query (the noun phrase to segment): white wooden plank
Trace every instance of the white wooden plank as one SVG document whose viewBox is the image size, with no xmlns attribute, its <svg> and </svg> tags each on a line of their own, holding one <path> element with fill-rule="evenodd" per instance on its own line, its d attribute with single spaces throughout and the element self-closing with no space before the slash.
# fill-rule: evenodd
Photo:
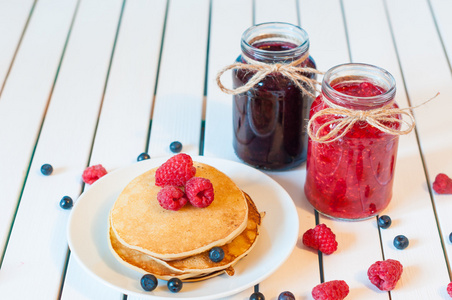
<svg viewBox="0 0 452 300">
<path fill-rule="evenodd" d="M 452 148 L 452 133 L 449 129 L 452 123 L 448 112 L 451 106 L 449 100 L 452 96 L 452 78 L 445 54 L 438 35 L 435 24 L 428 5 L 427 1 L 388 1 L 387 5 L 397 47 L 408 94 L 412 105 L 416 105 L 433 96 L 438 91 L 442 92 L 440 96 L 432 102 L 419 108 L 414 111 L 417 122 L 417 129 L 430 183 L 432 183 L 437 173 L 443 172 L 452 174 L 452 160 L 450 156 Z M 413 244 L 414 249 L 405 254 L 410 267 L 406 284 L 418 288 L 411 292 L 409 288 L 401 290 L 393 293 L 393 298 L 404 299 L 408 297 L 435 299 L 445 299 L 446 295 L 446 286 L 450 279 L 447 272 L 446 263 L 443 256 L 431 251 L 434 246 L 426 243 L 438 243 L 437 239 L 431 240 L 437 236 L 437 231 L 423 226 L 427 215 L 414 199 L 420 196 L 415 189 L 425 191 L 429 188 L 425 182 L 412 182 L 413 174 L 401 176 L 400 180 L 406 189 L 399 192 L 410 199 L 401 209 L 402 214 L 408 205 L 414 209 L 406 213 L 408 218 L 414 218 L 419 224 L 417 228 L 404 228 L 403 234 L 412 234 Z M 452 208 L 447 200 L 450 196 L 438 196 L 433 192 L 433 197 L 446 250 L 450 257 L 450 244 L 447 240 L 452 226 L 452 222 L 448 213 Z M 437 278 L 435 282 L 424 282 L 424 278 L 420 273 Z M 432 265 L 429 269 L 418 261 L 430 261 Z M 432 235 L 431 239 L 423 238 L 423 233 Z M 394 249 L 393 255 L 401 255 Z M 404 219 L 399 222 L 404 225 Z M 415 248 L 420 250 L 415 254 Z M 422 42 L 418 41 L 422 36 Z"/>
<path fill-rule="evenodd" d="M 280 0 L 276 3 L 271 0 L 255 0 L 255 23 L 258 24 L 268 22 L 284 22 L 294 24 L 298 24 L 296 0 Z"/>
<path fill-rule="evenodd" d="M 203 102 L 203 94 L 205 78 L 205 71 L 208 27 L 209 5 L 209 0 L 172 0 L 169 6 L 159 77 L 152 123 L 149 150 L 151 156 L 167 155 L 171 154 L 169 148 L 170 142 L 178 140 L 184 145 L 182 151 L 191 154 L 199 154 L 199 148 Z"/>
<path fill-rule="evenodd" d="M 240 53 L 240 37 L 245 30 L 252 25 L 252 0 L 212 0 L 210 33 L 209 40 L 209 59 L 207 81 L 207 96 L 206 113 L 204 143 L 204 155 L 219 157 L 231 160 L 240 161 L 234 152 L 232 145 L 232 96 L 223 93 L 218 87 L 215 79 L 218 71 L 225 66 L 233 63 Z M 253 288 L 249 288 L 241 292 L 224 299 L 248 299 L 253 292 Z M 232 75 L 229 73 L 222 77 L 222 82 L 227 86 L 232 87 Z M 236 7 L 240 7 L 239 11 Z"/>
<path fill-rule="evenodd" d="M 75 199 L 81 188 L 80 175 L 85 167 L 91 148 L 92 140 L 101 102 L 119 16 L 121 11 L 122 1 L 82 1 L 79 8 L 45 120 L 36 149 L 30 170 L 2 266 L 2 282 L 0 293 L 8 298 L 27 299 L 50 299 L 58 297 L 67 255 L 66 224 L 69 212 L 61 209 L 58 204 L 63 195 L 68 195 Z M 50 160 L 56 170 L 51 176 L 45 177 L 39 174 L 40 165 Z M 27 282 L 27 289 L 23 288 L 23 282 Z"/>
<path fill-rule="evenodd" d="M 353 299 L 388 299 L 387 293 L 376 294 L 365 286 L 366 273 L 362 270 L 374 262 L 370 257 L 378 257 L 381 261 L 381 252 L 378 231 L 373 220 L 358 222 L 346 222 L 336 221 L 320 216 L 320 223 L 325 223 L 336 235 L 339 246 L 337 251 L 330 255 L 323 255 L 324 281 L 345 280 L 351 289 L 348 298 Z M 326 71 L 333 66 L 349 62 L 349 57 L 347 41 L 340 1 L 331 1 L 319 3 L 315 1 L 302 1 L 300 5 L 302 26 L 308 30 L 311 38 L 311 53 L 317 64 L 319 70 Z M 358 242 L 365 237 L 366 242 Z"/>
<path fill-rule="evenodd" d="M 433 16 L 435 20 L 437 26 L 442 39 L 444 48 L 449 59 L 449 64 L 451 64 L 452 56 L 452 20 L 450 17 L 450 13 L 452 10 L 452 2 L 445 0 L 428 0 L 431 5 Z"/>
<path fill-rule="evenodd" d="M 2 254 L 6 242 L 22 188 L 23 183 L 49 97 L 57 70 L 76 4 L 75 0 L 63 2 L 64 1 L 42 0 L 35 8 L 26 32 L 0 99 L 0 236 L 0 247 Z"/>
<path fill-rule="evenodd" d="M 167 0 L 150 1 L 140 0 L 126 2 L 122 21 L 106 91 L 90 164 L 94 165 L 100 163 L 112 170 L 136 162 L 139 154 L 145 150 L 153 101 L 163 27 Z"/>
<path fill-rule="evenodd" d="M 435 104 L 434 108 L 428 112 L 418 111 L 416 115 L 418 121 L 423 123 L 434 122 L 436 129 L 434 133 L 419 127 L 420 138 L 424 139 L 427 136 L 434 134 L 438 131 L 438 138 L 443 134 L 447 134 L 442 141 L 435 141 L 437 146 L 434 150 L 431 146 L 425 154 L 429 178 L 431 185 L 434 181 L 437 173 L 444 173 L 452 178 L 452 160 L 450 156 L 452 149 L 450 130 L 447 130 L 452 124 L 449 116 L 446 117 L 446 111 L 451 110 L 451 98 L 450 89 L 445 90 L 441 86 L 441 99 L 441 103 Z M 452 11 L 452 5 L 451 1 L 437 0 L 430 1 L 437 24 L 450 65 L 452 57 L 452 20 L 449 12 Z M 440 222 L 441 233 L 449 262 L 450 264 L 452 257 L 452 242 L 450 242 L 449 236 L 452 232 L 452 221 L 448 212 L 452 211 L 452 195 L 439 195 L 433 192 L 433 196 L 435 200 L 435 204 Z M 444 57 L 440 55 L 441 74 L 444 74 Z M 431 118 L 439 114 L 438 118 Z M 429 145 L 423 145 L 426 149 Z M 440 74 L 435 76 L 441 76 Z"/>
<path fill-rule="evenodd" d="M 333 66 L 349 62 L 348 48 L 345 30 L 342 17 L 341 10 L 340 1 L 336 0 L 329 0 L 320 2 L 313 0 L 300 0 L 299 8 L 301 27 L 308 32 L 310 39 L 310 53 L 316 63 L 318 70 L 325 72 Z"/>
<path fill-rule="evenodd" d="M 126 2 L 123 14 L 103 104 L 89 165 L 101 164 L 110 171 L 136 162 L 137 155 L 145 150 L 150 118 L 150 113 L 154 90 L 154 86 L 156 75 L 166 4 L 166 0 L 156 1 L 139 0 Z M 122 294 L 104 285 L 87 274 L 81 267 L 78 262 L 71 257 L 68 266 L 61 299 L 122 299 Z M 85 185 L 85 189 L 90 187 Z"/>
<path fill-rule="evenodd" d="M 224 93 L 218 88 L 216 81 L 217 72 L 224 67 L 234 62 L 241 52 L 240 43 L 242 34 L 248 27 L 252 26 L 252 0 L 245 1 L 239 0 L 230 1 L 228 0 L 214 0 L 212 3 L 212 9 L 211 24 L 209 42 L 209 57 L 207 85 L 206 123 L 204 141 L 204 155 L 220 157 L 231 160 L 240 161 L 234 152 L 232 144 L 233 131 L 232 118 L 232 96 Z M 232 73 L 226 73 L 221 79 L 225 86 L 232 88 Z M 240 7 L 239 11 L 236 7 Z"/>
<path fill-rule="evenodd" d="M 0 4 L 0 93 L 9 69 L 11 65 L 17 48 L 18 48 L 21 37 L 29 16 L 34 0 L 21 0 L 19 1 L 1 1 Z"/>
</svg>

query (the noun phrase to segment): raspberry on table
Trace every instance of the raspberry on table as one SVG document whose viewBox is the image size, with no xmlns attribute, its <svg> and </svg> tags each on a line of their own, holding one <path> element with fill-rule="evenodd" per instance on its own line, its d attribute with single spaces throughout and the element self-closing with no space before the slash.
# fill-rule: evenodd
<svg viewBox="0 0 452 300">
<path fill-rule="evenodd" d="M 320 250 L 323 253 L 327 254 L 331 254 L 337 250 L 338 243 L 337 243 L 335 234 L 324 224 L 318 224 L 315 228 L 307 230 L 303 235 L 302 241 L 305 246 L 312 248 L 316 250 Z"/>
<path fill-rule="evenodd" d="M 105 168 L 100 164 L 96 165 L 94 165 L 89 167 L 85 169 L 82 175 L 82 178 L 84 182 L 91 185 L 92 184 L 100 178 L 107 174 L 107 172 Z"/>
<path fill-rule="evenodd" d="M 161 207 L 165 209 L 170 210 L 176 211 L 182 208 L 188 201 L 187 197 L 186 196 L 183 191 L 179 188 L 174 186 L 165 186 L 159 191 L 157 195 L 157 199 Z"/>
<path fill-rule="evenodd" d="M 349 293 L 349 286 L 345 281 L 341 280 L 335 280 L 331 281 L 325 282 L 314 287 L 312 291 L 312 295 L 315 300 L 341 300 L 345 298 Z"/>
<path fill-rule="evenodd" d="M 209 179 L 198 177 L 193 177 L 187 181 L 185 187 L 185 191 L 189 201 L 192 205 L 200 208 L 204 208 L 208 206 L 213 202 L 214 198 L 214 191 L 213 186 Z"/>
<path fill-rule="evenodd" d="M 436 176 L 434 183 L 433 181 L 433 188 L 436 193 L 441 194 L 452 194 L 452 179 L 447 176 L 446 174 L 440 173 Z"/>
<path fill-rule="evenodd" d="M 368 277 L 372 284 L 373 284 L 381 290 L 385 291 L 389 291 L 394 289 L 403 272 L 403 266 L 398 260 L 388 259 L 384 261 L 378 261 L 371 265 L 368 270 Z"/>
<path fill-rule="evenodd" d="M 452 297 L 452 282 L 450 282 L 447 286 L 447 292 L 450 297 Z"/>
<path fill-rule="evenodd" d="M 168 185 L 177 186 L 184 186 L 186 182 L 196 174 L 196 169 L 193 165 L 193 161 L 189 155 L 182 153 L 173 156 L 164 163 L 156 170 L 155 179 L 155 185 L 163 187 Z"/>
</svg>

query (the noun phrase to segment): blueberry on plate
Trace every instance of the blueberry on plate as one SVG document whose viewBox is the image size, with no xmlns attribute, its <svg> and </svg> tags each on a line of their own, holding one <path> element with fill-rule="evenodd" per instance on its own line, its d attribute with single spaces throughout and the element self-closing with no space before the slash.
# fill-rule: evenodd
<svg viewBox="0 0 452 300">
<path fill-rule="evenodd" d="M 265 296 L 260 292 L 255 292 L 250 296 L 249 300 L 265 300 Z"/>
<path fill-rule="evenodd" d="M 449 236 L 449 240 L 452 244 L 452 231 Z"/>
<path fill-rule="evenodd" d="M 150 155 L 147 153 L 144 152 L 142 153 L 137 157 L 137 161 L 140 161 L 150 159 Z"/>
<path fill-rule="evenodd" d="M 174 153 L 179 153 L 182 149 L 182 143 L 178 141 L 175 141 L 170 144 L 170 151 Z"/>
<path fill-rule="evenodd" d="M 64 196 L 60 201 L 60 207 L 64 209 L 69 209 L 73 206 L 73 202 L 72 198 L 68 196 Z"/>
<path fill-rule="evenodd" d="M 222 248 L 220 247 L 213 247 L 209 252 L 209 257 L 212 262 L 219 262 L 223 260 L 224 258 L 224 252 Z"/>
<path fill-rule="evenodd" d="M 394 243 L 395 248 L 402 250 L 408 247 L 409 243 L 409 241 L 407 237 L 403 235 L 399 235 L 395 237 L 394 240 L 393 245 Z"/>
<path fill-rule="evenodd" d="M 282 292 L 278 297 L 278 300 L 295 300 L 295 298 L 294 294 L 288 291 L 286 291 Z"/>
<path fill-rule="evenodd" d="M 152 291 L 157 287 L 158 283 L 157 279 L 154 275 L 150 274 L 145 274 L 147 275 L 143 275 L 140 281 L 142 288 L 146 291 Z"/>
<path fill-rule="evenodd" d="M 41 167 L 41 172 L 42 174 L 47 176 L 51 174 L 53 171 L 53 167 L 49 164 L 43 164 Z"/>
<path fill-rule="evenodd" d="M 383 215 L 378 218 L 378 226 L 383 229 L 385 229 L 389 228 L 392 222 L 391 218 L 390 217 L 386 215 Z"/>
<path fill-rule="evenodd" d="M 176 293 L 180 291 L 181 290 L 183 285 L 182 281 L 178 278 L 172 278 L 167 282 L 167 286 L 170 292 Z"/>
</svg>

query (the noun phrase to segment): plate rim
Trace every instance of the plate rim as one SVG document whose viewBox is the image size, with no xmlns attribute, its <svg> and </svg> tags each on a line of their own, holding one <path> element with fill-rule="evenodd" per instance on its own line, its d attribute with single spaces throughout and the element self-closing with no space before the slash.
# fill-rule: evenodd
<svg viewBox="0 0 452 300">
<path fill-rule="evenodd" d="M 273 184 L 279 190 L 278 193 L 283 193 L 285 197 L 280 197 L 291 201 L 284 200 L 286 205 L 291 206 L 289 211 L 293 211 L 293 217 L 291 221 L 295 221 L 291 244 L 285 245 L 286 253 L 279 261 L 275 266 L 270 266 L 269 271 L 244 284 L 237 288 L 212 295 L 187 297 L 170 297 L 177 295 L 168 292 L 168 297 L 162 297 L 158 295 L 146 294 L 122 288 L 112 283 L 94 272 L 87 266 L 79 255 L 77 251 L 73 251 L 74 244 L 71 238 L 74 220 L 74 216 L 78 210 L 78 203 L 88 196 L 93 186 L 101 185 L 105 181 L 109 180 L 109 178 L 117 175 L 112 175 L 134 169 L 144 169 L 137 174 L 139 175 L 165 161 L 173 155 L 168 156 L 163 156 L 155 157 L 113 170 L 93 184 L 92 186 L 82 192 L 75 202 L 69 217 L 66 231 L 67 239 L 70 251 L 70 257 L 74 257 L 82 268 L 93 277 L 107 286 L 112 288 L 124 294 L 147 298 L 157 300 L 197 299 L 201 300 L 214 299 L 231 296 L 239 293 L 250 287 L 260 283 L 276 271 L 288 259 L 296 245 L 298 239 L 299 227 L 299 218 L 295 204 L 289 193 L 275 180 L 265 173 L 260 170 L 239 162 L 216 157 L 190 155 L 193 160 L 209 164 L 230 176 L 227 171 L 222 170 L 216 166 L 222 164 L 232 164 L 231 168 L 236 167 L 243 168 L 250 172 L 254 172 L 260 176 L 263 176 Z M 263 221 L 262 228 L 268 226 Z M 105 203 L 107 197 L 104 197 L 102 203 Z M 281 199 L 277 202 L 281 203 Z"/>
</svg>

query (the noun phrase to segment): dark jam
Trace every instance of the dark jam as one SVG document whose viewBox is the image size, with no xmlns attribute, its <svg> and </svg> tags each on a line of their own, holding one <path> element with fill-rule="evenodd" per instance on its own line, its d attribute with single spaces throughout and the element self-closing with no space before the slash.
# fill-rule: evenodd
<svg viewBox="0 0 452 300">
<path fill-rule="evenodd" d="M 384 132 L 364 122 L 357 122 L 345 136 L 338 140 L 330 143 L 321 143 L 309 141 L 307 163 L 307 173 L 305 187 L 305 193 L 310 203 L 320 212 L 328 216 L 340 219 L 365 219 L 376 215 L 388 205 L 391 198 L 394 172 L 398 143 L 398 137 Z M 386 92 L 384 89 L 369 82 L 359 82 L 333 85 L 332 89 L 348 95 L 363 97 L 377 96 Z M 326 108 L 324 102 L 318 96 L 311 107 L 310 116 Z M 314 130 L 324 123 L 341 116 L 325 115 L 315 120 Z M 397 123 L 386 123 L 396 130 L 401 126 Z M 392 108 L 398 107 L 394 102 Z M 357 104 L 353 104 L 355 109 Z"/>
<path fill-rule="evenodd" d="M 259 168 L 274 170 L 286 169 L 297 165 L 306 160 L 307 144 L 306 122 L 308 118 L 310 105 L 313 100 L 309 95 L 305 94 L 289 79 L 279 74 L 270 74 L 254 87 L 247 92 L 234 96 L 233 115 L 233 125 L 234 133 L 233 146 L 236 153 L 244 162 Z M 293 49 L 296 45 L 289 43 L 261 43 L 253 44 L 253 47 L 263 50 L 278 52 Z M 247 83 L 254 73 L 246 70 L 235 70 L 233 74 L 233 85 L 235 89 Z M 315 68 L 313 60 L 309 57 L 299 66 Z M 236 61 L 245 63 L 241 55 Z M 306 74 L 307 77 L 314 78 L 316 74 Z M 263 61 L 267 63 L 274 63 L 271 61 Z M 258 60 L 255 56 L 250 58 Z M 294 57 L 295 61 L 300 57 Z M 306 86 L 307 90 L 313 91 Z"/>
</svg>

